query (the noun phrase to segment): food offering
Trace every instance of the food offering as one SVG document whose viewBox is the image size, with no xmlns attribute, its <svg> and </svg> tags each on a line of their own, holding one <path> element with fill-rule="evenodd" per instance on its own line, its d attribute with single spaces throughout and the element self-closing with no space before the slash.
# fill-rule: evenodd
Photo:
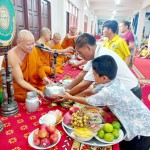
<svg viewBox="0 0 150 150">
<path fill-rule="evenodd" d="M 90 118 L 91 117 L 87 115 L 86 110 L 82 109 L 80 109 L 77 107 L 71 107 L 64 117 L 63 121 L 64 125 L 67 125 L 65 126 L 71 129 L 81 127 L 86 127 L 88 125 Z"/>
<path fill-rule="evenodd" d="M 54 125 L 46 126 L 48 125 L 42 124 L 38 127 L 40 128 L 38 128 L 31 132 L 31 133 L 28 138 L 28 143 L 29 141 L 30 146 L 36 149 L 45 149 L 50 148 L 54 146 L 60 141 L 61 135 L 60 133 Z"/>
<path fill-rule="evenodd" d="M 121 126 L 120 122 L 116 121 L 112 122 L 112 124 L 108 123 L 105 123 L 103 126 L 98 132 L 96 136 L 96 139 L 101 141 L 105 143 L 109 143 L 114 142 L 120 139 L 121 137 L 122 139 L 123 133 L 122 129 L 121 131 Z"/>
<path fill-rule="evenodd" d="M 71 134 L 73 137 L 82 141 L 87 141 L 91 140 L 94 136 L 94 134 L 90 129 L 86 128 L 76 128 Z"/>
<path fill-rule="evenodd" d="M 46 114 L 42 116 L 39 120 L 40 125 L 41 124 L 45 123 L 43 124 L 50 125 L 55 125 L 59 124 L 62 120 L 63 116 L 62 118 L 62 112 L 60 110 L 56 110 L 54 111 L 50 111 Z"/>
</svg>

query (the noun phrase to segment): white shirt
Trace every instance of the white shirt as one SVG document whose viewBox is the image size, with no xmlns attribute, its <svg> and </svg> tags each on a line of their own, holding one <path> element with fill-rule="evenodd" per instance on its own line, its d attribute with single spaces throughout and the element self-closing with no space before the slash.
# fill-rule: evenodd
<svg viewBox="0 0 150 150">
<path fill-rule="evenodd" d="M 136 77 L 134 75 L 130 70 L 126 64 L 116 53 L 101 46 L 102 47 L 97 46 L 97 49 L 96 47 L 94 58 L 104 55 L 108 55 L 113 57 L 115 60 L 117 64 L 118 68 L 117 75 L 116 77 L 120 80 L 122 84 L 124 84 L 126 88 L 131 89 L 137 86 L 138 85 L 138 81 Z M 91 67 L 87 74 L 84 76 L 84 80 L 89 81 L 93 81 L 93 82 L 95 81 L 93 73 L 92 67 Z M 90 63 L 92 63 L 91 60 Z M 88 66 L 90 66 L 89 63 Z"/>
<path fill-rule="evenodd" d="M 92 66 L 91 60 L 87 62 L 83 68 L 84 71 L 88 72 Z"/>
</svg>

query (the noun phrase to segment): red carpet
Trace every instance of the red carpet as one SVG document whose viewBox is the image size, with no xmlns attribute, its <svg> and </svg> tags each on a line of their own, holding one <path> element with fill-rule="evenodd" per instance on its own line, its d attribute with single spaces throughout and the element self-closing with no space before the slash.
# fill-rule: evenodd
<svg viewBox="0 0 150 150">
<path fill-rule="evenodd" d="M 150 59 L 136 58 L 135 57 L 134 64 L 136 67 L 146 79 L 150 79 Z"/>
<path fill-rule="evenodd" d="M 150 101 L 148 100 L 148 96 L 150 93 L 150 85 L 148 85 L 142 88 L 142 98 L 145 105 L 150 109 Z"/>
</svg>

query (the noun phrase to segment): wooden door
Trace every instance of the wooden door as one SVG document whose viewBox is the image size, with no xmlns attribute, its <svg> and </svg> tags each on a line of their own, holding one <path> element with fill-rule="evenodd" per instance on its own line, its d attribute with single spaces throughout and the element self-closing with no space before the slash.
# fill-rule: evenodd
<svg viewBox="0 0 150 150">
<path fill-rule="evenodd" d="M 45 0 L 41 0 L 41 23 L 42 23 L 41 27 L 49 27 L 47 28 L 51 29 L 51 3 L 49 1 Z"/>
<path fill-rule="evenodd" d="M 24 0 L 14 0 L 13 2 L 15 7 L 16 15 L 16 35 L 13 41 L 12 46 L 15 46 L 16 44 L 16 38 L 19 31 L 26 28 L 26 24 L 25 13 L 24 4 L 25 6 Z"/>
<path fill-rule="evenodd" d="M 38 7 L 39 9 L 39 4 L 37 0 L 27 0 L 28 10 L 28 20 L 29 24 L 27 25 L 29 25 L 29 29 L 33 34 L 36 40 L 39 38 L 40 34 L 39 30 L 40 32 L 39 26 L 40 22 L 39 21 L 39 11 Z"/>
<path fill-rule="evenodd" d="M 66 12 L 66 34 L 69 33 L 69 12 Z"/>
<path fill-rule="evenodd" d="M 88 22 L 88 18 L 85 14 L 84 19 L 84 31 L 86 34 L 87 30 Z"/>
</svg>

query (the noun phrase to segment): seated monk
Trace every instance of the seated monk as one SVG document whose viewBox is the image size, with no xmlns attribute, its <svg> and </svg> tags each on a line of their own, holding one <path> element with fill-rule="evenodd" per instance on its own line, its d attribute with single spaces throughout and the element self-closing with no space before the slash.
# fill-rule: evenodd
<svg viewBox="0 0 150 150">
<path fill-rule="evenodd" d="M 69 33 L 66 35 L 61 44 L 62 48 L 64 48 L 64 49 L 70 46 L 74 48 L 75 48 L 75 47 L 74 43 L 78 35 L 76 35 L 76 27 L 75 26 L 71 26 L 69 30 Z"/>
<path fill-rule="evenodd" d="M 51 32 L 49 28 L 43 27 L 41 31 L 41 36 L 40 37 L 36 42 L 36 44 L 44 44 L 44 45 L 49 47 L 49 44 L 47 43 L 50 39 L 51 35 Z M 35 47 L 40 57 L 40 59 L 43 64 L 43 65 L 48 66 L 52 66 L 52 58 L 51 60 L 52 56 L 51 53 L 46 52 L 41 50 L 40 48 L 36 47 Z"/>
<path fill-rule="evenodd" d="M 59 33 L 54 33 L 53 38 L 51 41 L 49 41 L 50 46 L 52 49 L 56 49 L 60 51 L 61 53 L 62 49 L 60 42 L 61 38 L 61 37 Z M 61 69 L 63 65 L 63 64 L 66 60 L 66 57 L 64 56 L 58 55 L 57 58 L 57 73 L 63 73 L 63 70 Z"/>
<path fill-rule="evenodd" d="M 50 41 L 51 32 L 48 28 L 44 27 L 43 27 L 41 31 L 41 35 L 40 39 L 36 41 L 36 44 L 44 44 L 45 47 L 52 51 L 54 51 L 54 50 L 59 52 L 60 48 L 61 49 L 61 53 L 65 53 L 72 52 L 72 47 L 69 47 L 65 49 L 62 49 L 62 47 L 57 45 L 58 46 L 53 47 L 52 45 L 53 49 L 49 48 L 51 47 L 50 44 L 52 42 L 47 42 Z M 36 47 L 35 47 L 39 55 L 40 59 L 43 64 L 43 65 L 48 66 L 52 66 L 53 62 L 52 63 L 53 57 L 54 56 L 50 53 L 45 51 L 42 51 L 40 48 Z"/>
<path fill-rule="evenodd" d="M 16 101 L 21 102 L 25 102 L 27 92 L 31 91 L 35 91 L 36 92 L 41 96 L 43 96 L 43 91 L 45 87 L 45 84 L 49 84 L 53 82 L 47 78 L 47 74 L 53 73 L 52 69 L 51 68 L 47 66 L 43 66 L 43 65 L 40 60 L 39 56 L 36 50 L 37 49 L 32 48 L 34 47 L 35 40 L 33 35 L 30 31 L 26 30 L 21 30 L 18 35 L 17 44 L 17 46 L 8 51 L 8 63 L 12 68 L 13 83 L 14 89 L 14 96 Z M 5 61 L 3 61 L 3 67 L 5 67 Z"/>
</svg>

